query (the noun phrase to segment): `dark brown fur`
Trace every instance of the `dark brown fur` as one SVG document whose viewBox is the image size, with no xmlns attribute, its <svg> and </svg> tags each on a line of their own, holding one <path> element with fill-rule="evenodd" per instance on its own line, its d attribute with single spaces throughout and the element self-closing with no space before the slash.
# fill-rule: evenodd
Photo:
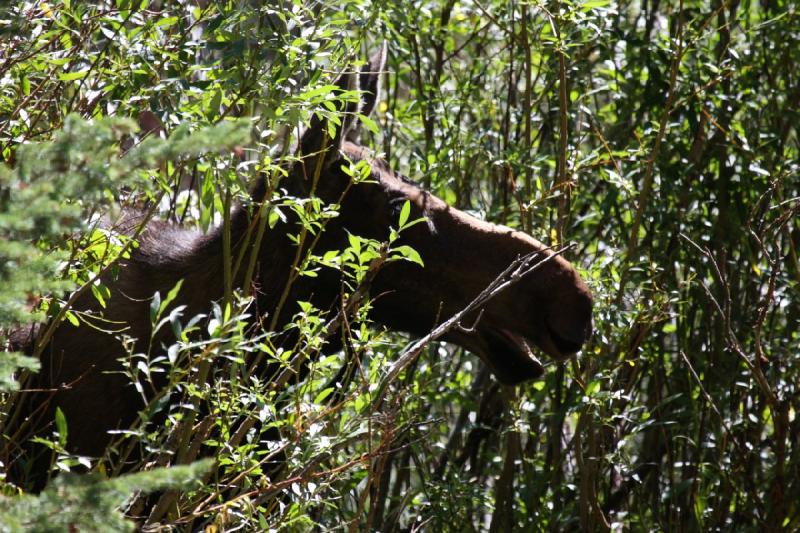
<svg viewBox="0 0 800 533">
<path fill-rule="evenodd" d="M 374 183 L 351 186 L 342 203 L 340 216 L 330 222 L 315 252 L 346 248 L 347 232 L 385 241 L 405 200 L 411 201 L 413 219 L 425 216 L 428 220 L 403 232 L 402 241 L 420 252 L 426 267 L 405 261 L 392 262 L 379 273 L 372 285 L 372 294 L 377 296 L 371 318 L 386 327 L 421 335 L 465 306 L 516 258 L 538 250 L 545 257 L 553 254 L 547 247 L 524 233 L 473 218 L 394 174 L 381 160 L 374 160 L 367 150 L 342 138 L 354 138 L 356 125 L 346 118 L 336 139 L 324 141 L 325 123 L 316 119 L 300 141 L 300 151 L 309 155 L 292 169 L 282 185 L 294 195 L 307 194 L 317 164 L 323 169 L 316 195 L 331 203 L 337 200 L 351 180 L 340 168 L 344 157 L 370 161 Z M 445 337 L 483 357 L 499 380 L 510 385 L 540 376 L 542 367 L 528 356 L 526 344 L 535 345 L 557 360 L 577 352 L 591 330 L 591 294 L 572 266 L 560 256 L 554 258 L 489 303 L 472 333 L 460 330 Z M 42 354 L 42 368 L 33 386 L 54 391 L 37 397 L 29 409 L 42 415 L 42 423 L 50 423 L 56 405 L 65 413 L 69 424 L 68 448 L 75 453 L 99 456 L 109 440 L 106 431 L 130 426 L 144 405 L 141 397 L 118 371 L 126 352 L 116 337 L 85 326 L 77 328 L 64 321 Z M 140 237 L 140 245 L 115 275 L 104 278 L 112 296 L 102 310 L 89 292 L 77 301 L 74 309 L 101 312 L 108 321 L 125 326 L 125 335 L 141 340 L 135 350 L 143 352 L 151 333 L 149 305 L 155 291 L 165 294 L 181 279 L 185 282 L 175 305 L 185 305 L 184 318 L 209 311 L 210 303 L 223 297 L 223 236 L 220 228 L 205 235 L 163 222 L 151 222 Z M 297 231 L 291 220 L 267 233 L 259 251 L 255 285 L 258 315 L 272 317 L 285 286 L 296 249 L 285 233 Z M 342 282 L 332 269 L 322 269 L 318 278 L 301 278 L 294 284 L 277 321 L 279 329 L 297 310 L 295 301 L 309 300 L 322 310 L 336 307 Z M 382 69 L 383 57 L 375 57 L 360 76 L 360 86 L 369 90 L 360 110 L 370 112 L 378 92 L 376 73 Z M 253 222 L 245 209 L 237 209 L 232 216 L 232 241 L 235 258 Z M 17 332 L 16 341 L 31 350 L 34 329 Z M 353 88 L 355 76 L 343 76 L 340 86 Z M 154 345 L 173 340 L 162 335 Z M 124 223 L 135 226 L 134 216 Z"/>
</svg>

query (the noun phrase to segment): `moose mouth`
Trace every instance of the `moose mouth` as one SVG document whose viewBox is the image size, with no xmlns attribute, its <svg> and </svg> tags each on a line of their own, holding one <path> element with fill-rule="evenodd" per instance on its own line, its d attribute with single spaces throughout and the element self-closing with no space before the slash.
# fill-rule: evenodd
<svg viewBox="0 0 800 533">
<path fill-rule="evenodd" d="M 505 385 L 514 385 L 539 378 L 544 374 L 544 366 L 534 353 L 532 348 L 536 347 L 555 361 L 563 361 L 580 351 L 585 340 L 585 334 L 578 334 L 573 338 L 562 333 L 544 320 L 539 329 L 531 338 L 501 326 L 485 323 L 476 330 L 457 330 L 449 332 L 442 340 L 454 343 L 479 356 L 487 365 L 498 381 Z"/>
<path fill-rule="evenodd" d="M 499 329 L 487 332 L 483 335 L 486 342 L 486 353 L 482 354 L 482 358 L 489 366 L 499 381 L 504 384 L 513 385 L 541 377 L 545 371 L 543 365 L 533 353 L 530 347 L 532 343 L 522 336 L 513 333 L 505 329 Z"/>
<path fill-rule="evenodd" d="M 582 343 L 565 338 L 548 325 L 545 325 L 545 333 L 535 341 L 503 328 L 486 329 L 469 339 L 452 339 L 457 343 L 472 351 L 481 357 L 501 384 L 514 385 L 541 377 L 544 373 L 544 366 L 534 354 L 531 347 L 535 345 L 555 360 L 562 360 L 576 353 L 581 349 Z"/>
<path fill-rule="evenodd" d="M 546 328 L 550 341 L 555 347 L 559 354 L 567 354 L 567 356 L 577 353 L 582 347 L 584 340 L 583 338 L 579 341 L 566 338 L 557 332 L 553 327 L 546 323 Z"/>
</svg>

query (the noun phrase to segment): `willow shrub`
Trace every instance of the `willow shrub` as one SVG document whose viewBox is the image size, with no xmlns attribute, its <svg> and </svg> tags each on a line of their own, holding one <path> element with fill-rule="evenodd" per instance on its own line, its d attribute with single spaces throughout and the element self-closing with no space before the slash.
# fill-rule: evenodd
<svg viewBox="0 0 800 533">
<path fill-rule="evenodd" d="M 192 382 L 192 368 L 175 368 L 173 386 L 193 391 L 198 423 L 215 426 L 206 443 L 181 442 L 175 456 L 156 454 L 172 430 L 130 435 L 155 454 L 141 468 L 190 460 L 212 451 L 218 463 L 200 487 L 129 499 L 122 509 L 130 516 L 179 527 L 392 530 L 420 527 L 437 530 L 699 530 L 792 530 L 800 527 L 798 386 L 800 326 L 798 243 L 798 46 L 798 14 L 793 2 L 695 0 L 495 2 L 287 3 L 279 8 L 250 4 L 119 2 L 20 3 L 4 9 L 0 31 L 0 150 L 11 167 L 29 143 L 46 141 L 68 126 L 64 117 L 133 117 L 152 137 L 248 117 L 255 136 L 244 158 L 223 155 L 166 161 L 122 190 L 101 179 L 78 204 L 82 216 L 119 202 L 155 205 L 161 216 L 206 228 L 223 218 L 231 195 L 244 202 L 253 175 L 280 175 L 298 128 L 330 95 L 319 89 L 385 39 L 391 45 L 385 97 L 372 143 L 394 166 L 459 207 L 531 233 L 552 245 L 575 242 L 571 255 L 595 293 L 595 334 L 576 361 L 549 369 L 543 380 L 512 390 L 499 387 L 476 357 L 448 345 L 432 345 L 390 389 L 375 389 L 405 339 L 370 328 L 365 314 L 356 315 L 347 335 L 347 352 L 314 358 L 308 378 L 277 390 L 258 380 L 242 380 L 235 368 L 258 357 L 284 358 L 316 351 L 327 312 L 306 306 L 294 321 L 301 340 L 292 353 L 271 350 L 268 335 L 248 331 L 248 294 L 192 324 L 207 329 L 204 342 L 177 346 L 189 356 L 210 347 L 223 364 L 206 381 Z M 56 275 L 31 263 L 30 277 L 18 277 L 18 291 L 0 289 L 0 310 L 52 312 L 67 298 L 61 291 L 82 281 L 68 266 Z M 87 258 L 90 236 L 67 225 L 61 232 L 17 235 L 43 252 Z M 353 277 L 382 243 L 354 243 L 347 255 Z M 276 194 L 274 216 L 296 201 Z M 65 468 L 82 459 L 56 454 Z M 113 476 L 107 465 L 88 465 Z M 320 218 L 334 206 L 318 206 Z"/>
</svg>

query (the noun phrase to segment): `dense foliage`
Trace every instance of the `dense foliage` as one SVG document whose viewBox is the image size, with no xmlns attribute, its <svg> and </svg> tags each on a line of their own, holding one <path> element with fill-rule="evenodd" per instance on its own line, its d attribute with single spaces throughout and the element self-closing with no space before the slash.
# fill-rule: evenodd
<svg viewBox="0 0 800 533">
<path fill-rule="evenodd" d="M 385 100 L 366 139 L 390 164 L 458 207 L 523 230 L 552 245 L 573 242 L 568 258 L 579 266 L 595 295 L 595 334 L 575 361 L 549 368 L 543 380 L 513 390 L 499 386 L 476 357 L 455 347 L 432 344 L 394 383 L 382 382 L 407 339 L 371 327 L 360 311 L 346 327 L 346 352 L 314 359 L 308 379 L 277 389 L 236 369 L 264 357 L 292 361 L 293 353 L 271 351 L 268 335 L 248 332 L 249 294 L 233 295 L 202 319 L 161 314 L 171 295 L 154 298 L 152 318 L 185 334 L 161 361 L 132 359 L 130 379 L 141 386 L 150 371 L 170 372 L 185 397 L 164 427 L 128 434 L 146 450 L 141 470 L 215 456 L 218 468 L 211 474 L 193 473 L 205 482 L 147 498 L 134 491 L 169 482 L 109 482 L 105 490 L 130 492 L 122 511 L 142 522 L 195 528 L 398 530 L 742 530 L 800 530 L 800 273 L 800 191 L 798 129 L 800 122 L 800 19 L 795 2 L 736 0 L 557 0 L 537 2 L 287 2 L 281 8 L 250 2 L 21 2 L 0 9 L 0 150 L 7 167 L 0 172 L 0 329 L 31 317 L 78 321 L 69 311 L 70 290 L 89 290 L 104 298 L 94 276 L 125 252 L 128 240 L 96 229 L 97 213 L 116 212 L 120 203 L 201 228 L 226 221 L 235 198 L 246 204 L 248 188 L 256 175 L 280 176 L 298 130 L 316 110 L 333 110 L 330 80 L 386 41 L 390 44 Z M 382 245 L 354 237 L 340 256 L 304 260 L 303 274 L 334 265 L 351 276 L 345 291 L 356 290 Z M 51 442 L 55 471 L 89 466 L 101 475 L 117 475 L 112 462 L 69 456 L 62 447 L 69 420 L 59 420 Z M 306 305 L 293 324 L 301 333 L 296 354 L 314 354 L 331 317 Z M 274 219 L 290 208 L 309 216 L 306 231 L 318 231 L 336 206 L 304 206 L 277 191 L 265 211 Z M 0 381 L 5 389 L 24 377 L 36 361 L 2 354 Z M 18 522 L 34 497 L 15 497 L 0 507 Z M 250 120 L 253 142 L 219 127 L 240 118 Z M 57 488 L 78 498 L 88 483 L 65 480 Z M 338 373 L 350 377 L 339 390 L 328 385 Z M 86 525 L 87 500 L 71 523 Z M 10 413 L 16 393 L 5 393 L 3 414 Z M 184 365 L 195 355 L 219 365 Z M 180 142 L 196 130 L 196 144 Z"/>
</svg>

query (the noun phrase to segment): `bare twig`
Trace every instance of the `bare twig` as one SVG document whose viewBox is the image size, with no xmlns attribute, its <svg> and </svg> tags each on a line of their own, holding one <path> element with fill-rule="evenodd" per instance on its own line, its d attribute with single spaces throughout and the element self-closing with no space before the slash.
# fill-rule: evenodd
<svg viewBox="0 0 800 533">
<path fill-rule="evenodd" d="M 731 326 L 730 318 L 718 301 L 712 294 L 706 284 L 701 282 L 703 288 L 709 298 L 723 318 L 727 338 L 729 346 L 741 359 L 753 375 L 756 381 L 764 394 L 769 405 L 774 409 L 777 402 L 776 396 L 758 363 L 754 363 L 745 353 L 736 335 Z M 729 287 L 721 273 L 719 266 L 709 250 L 701 247 L 686 235 L 681 233 L 681 237 L 693 246 L 711 262 L 719 277 L 722 285 L 726 290 L 726 300 L 730 301 Z M 726 303 L 726 308 L 731 307 Z"/>
</svg>

